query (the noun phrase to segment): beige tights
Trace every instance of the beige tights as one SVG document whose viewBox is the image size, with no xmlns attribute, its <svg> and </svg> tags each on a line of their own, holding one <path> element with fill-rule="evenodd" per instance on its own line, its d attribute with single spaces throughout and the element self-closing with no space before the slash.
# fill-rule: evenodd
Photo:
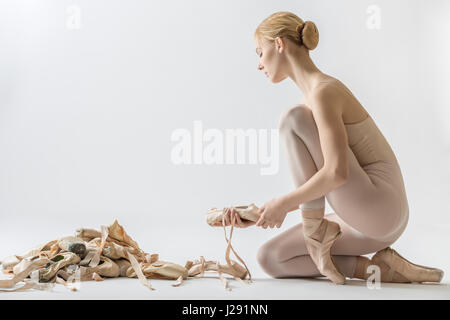
<svg viewBox="0 0 450 320">
<path fill-rule="evenodd" d="M 303 221 L 287 229 L 270 239 L 259 248 L 257 258 L 260 265 L 266 273 L 274 277 L 315 277 L 321 275 L 308 253 L 304 240 L 304 233 L 320 242 L 324 235 L 323 217 L 339 224 L 342 234 L 331 247 L 330 252 L 337 268 L 346 276 L 350 278 L 357 276 L 361 279 L 365 278 L 360 270 L 365 270 L 366 262 L 362 255 L 376 252 L 390 246 L 400 236 L 400 232 L 386 236 L 396 221 L 403 223 L 403 217 L 407 212 L 407 204 L 402 203 L 401 192 L 393 192 L 401 182 L 401 177 L 395 164 L 392 159 L 371 164 L 370 169 L 366 171 L 361 167 L 352 150 L 348 146 L 349 172 L 348 182 L 328 193 L 326 198 L 334 213 L 322 215 L 325 208 L 325 195 L 301 205 Z M 302 104 L 286 111 L 280 120 L 280 137 L 283 142 L 290 170 L 296 187 L 303 185 L 324 165 L 324 161 L 317 126 L 311 110 Z M 371 122 L 367 121 L 361 125 L 346 126 L 348 133 L 354 138 L 361 134 L 360 130 L 367 129 L 366 134 L 379 137 L 375 127 Z M 388 149 L 380 149 L 383 145 L 371 145 L 371 155 L 385 158 L 390 154 Z M 386 266 L 379 266 L 382 271 L 389 268 Z M 388 183 L 385 177 L 390 177 L 392 181 Z M 402 280 L 400 275 L 394 279 Z"/>
</svg>

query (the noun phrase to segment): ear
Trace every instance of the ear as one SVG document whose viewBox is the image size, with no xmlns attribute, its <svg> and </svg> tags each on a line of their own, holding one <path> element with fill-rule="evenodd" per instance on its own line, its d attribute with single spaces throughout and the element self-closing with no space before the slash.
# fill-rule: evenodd
<svg viewBox="0 0 450 320">
<path fill-rule="evenodd" d="M 278 53 L 282 53 L 285 47 L 285 43 L 283 38 L 279 37 L 276 37 L 275 41 L 275 45 L 276 49 L 278 52 Z"/>
</svg>

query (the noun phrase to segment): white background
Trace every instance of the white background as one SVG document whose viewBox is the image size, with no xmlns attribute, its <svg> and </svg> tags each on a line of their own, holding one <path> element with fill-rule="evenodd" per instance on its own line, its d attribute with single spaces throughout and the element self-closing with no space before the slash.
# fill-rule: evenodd
<svg viewBox="0 0 450 320">
<path fill-rule="evenodd" d="M 253 34 L 258 24 L 274 11 L 292 11 L 304 20 L 314 20 L 320 32 L 319 45 L 310 55 L 320 70 L 339 79 L 347 85 L 375 120 L 393 149 L 402 168 L 410 209 L 410 220 L 405 232 L 392 247 L 416 263 L 447 270 L 450 265 L 447 247 L 450 239 L 450 169 L 450 92 L 450 43 L 450 3 L 446 1 L 367 1 L 355 0 L 331 1 L 223 1 L 197 0 L 148 1 L 126 0 L 32 1 L 11 0 L 0 2 L 0 257 L 19 254 L 40 243 L 73 233 L 78 226 L 100 228 L 116 219 L 147 253 L 159 253 L 162 259 L 183 264 L 187 260 L 201 257 L 223 262 L 226 245 L 222 229 L 207 226 L 204 215 L 209 208 L 255 203 L 259 206 L 271 199 L 291 191 L 294 187 L 284 154 L 280 153 L 280 168 L 276 175 L 260 175 L 261 165 L 173 165 L 170 156 L 175 143 L 170 140 L 173 130 L 185 128 L 193 132 L 193 120 L 201 120 L 205 128 L 276 129 L 282 111 L 298 103 L 303 95 L 289 78 L 275 86 L 258 69 Z M 281 229 L 234 229 L 233 245 L 256 277 L 266 277 L 256 260 L 256 250 L 267 240 L 301 221 L 300 210 L 289 213 Z M 381 29 L 369 29 L 366 25 L 369 5 L 377 5 L 381 10 Z M 73 30 L 66 26 L 70 4 L 81 8 L 81 28 Z"/>
</svg>

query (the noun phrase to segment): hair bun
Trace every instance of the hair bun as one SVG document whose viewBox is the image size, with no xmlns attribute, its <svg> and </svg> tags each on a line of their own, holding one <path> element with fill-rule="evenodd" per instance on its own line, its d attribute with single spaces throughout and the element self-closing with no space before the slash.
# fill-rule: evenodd
<svg viewBox="0 0 450 320">
<path fill-rule="evenodd" d="M 319 34 L 316 26 L 314 22 L 310 21 L 305 21 L 304 23 L 299 25 L 296 30 L 300 33 L 300 41 L 310 50 L 311 50 L 315 49 L 318 43 L 319 39 Z"/>
</svg>

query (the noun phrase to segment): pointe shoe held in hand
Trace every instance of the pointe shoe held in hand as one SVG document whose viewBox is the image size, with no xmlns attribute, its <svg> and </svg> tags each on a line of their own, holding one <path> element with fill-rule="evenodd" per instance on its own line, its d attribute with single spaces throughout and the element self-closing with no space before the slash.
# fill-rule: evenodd
<svg viewBox="0 0 450 320">
<path fill-rule="evenodd" d="M 325 233 L 322 241 L 320 242 L 304 233 L 305 244 L 310 255 L 317 267 L 320 273 L 328 278 L 335 284 L 344 284 L 346 278 L 337 268 L 331 255 L 330 250 L 336 239 L 342 235 L 339 224 L 335 222 L 323 218 L 322 224 L 319 228 L 325 228 Z"/>
<path fill-rule="evenodd" d="M 214 226 L 221 226 L 223 227 L 225 239 L 227 243 L 227 247 L 225 253 L 226 265 L 221 265 L 217 263 L 214 267 L 223 281 L 226 283 L 225 279 L 221 276 L 221 272 L 232 274 L 237 279 L 243 280 L 248 275 L 247 283 L 252 282 L 250 272 L 247 266 L 243 260 L 232 247 L 231 242 L 234 226 L 234 219 L 231 223 L 230 237 L 228 239 L 225 224 L 225 215 L 229 208 L 218 209 L 216 208 L 210 208 L 206 214 L 206 220 L 209 225 Z M 256 222 L 260 218 L 259 209 L 253 202 L 249 206 L 234 206 L 232 207 L 235 211 L 244 220 L 252 221 Z M 230 252 L 232 251 L 236 257 L 243 265 L 243 267 L 236 262 L 230 259 Z M 207 265 L 211 268 L 211 262 Z"/>
<path fill-rule="evenodd" d="M 398 273 L 411 282 L 416 282 L 420 283 L 425 282 L 441 282 L 444 274 L 443 270 L 435 268 L 414 264 L 403 257 L 393 249 L 389 247 L 377 252 L 370 260 L 375 264 L 384 267 L 387 272 L 381 274 L 381 282 L 396 282 L 393 278 L 395 273 Z"/>
<path fill-rule="evenodd" d="M 256 222 L 260 219 L 260 215 L 258 212 L 259 208 L 253 203 L 249 204 L 251 205 L 245 206 L 235 206 L 233 207 L 239 215 L 241 219 Z M 209 225 L 214 226 L 222 225 L 222 218 L 228 208 L 220 209 L 212 208 L 207 211 L 206 216 L 206 221 Z"/>
</svg>

